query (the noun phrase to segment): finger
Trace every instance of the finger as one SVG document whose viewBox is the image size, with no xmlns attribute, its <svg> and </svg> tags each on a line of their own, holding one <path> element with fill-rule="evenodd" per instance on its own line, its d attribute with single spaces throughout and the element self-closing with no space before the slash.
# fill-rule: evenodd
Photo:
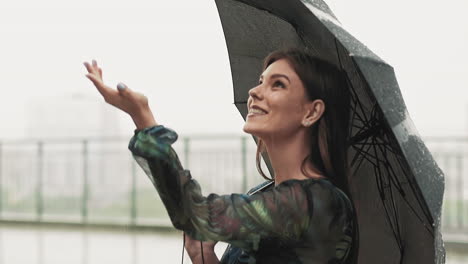
<svg viewBox="0 0 468 264">
<path fill-rule="evenodd" d="M 98 75 L 99 73 L 99 68 L 97 64 L 97 62 L 94 58 L 92 61 L 92 67 L 94 71 L 94 73 Z"/>
<path fill-rule="evenodd" d="M 119 83 L 117 86 L 117 90 L 122 99 L 129 100 L 134 102 L 146 104 L 148 99 L 147 98 L 147 97 L 142 94 L 138 92 L 136 92 L 129 88 L 123 83 Z"/>
<path fill-rule="evenodd" d="M 125 97 L 127 97 L 131 96 L 131 91 L 126 84 L 125 84 L 121 82 L 119 84 L 118 82 L 117 89 L 119 93 L 120 94 Z"/>
<path fill-rule="evenodd" d="M 93 73 L 94 72 L 92 66 L 89 64 L 91 63 L 85 62 L 83 63 L 89 73 Z"/>
<path fill-rule="evenodd" d="M 97 69 L 94 66 L 87 62 L 84 62 L 84 64 L 86 68 L 89 73 L 97 75 L 98 73 Z"/>
<path fill-rule="evenodd" d="M 100 68 L 98 68 L 98 71 L 101 79 L 103 79 L 102 69 Z"/>
<path fill-rule="evenodd" d="M 101 90 L 102 83 L 100 79 L 98 78 L 93 74 L 86 74 L 86 77 L 91 80 L 98 90 Z"/>
<path fill-rule="evenodd" d="M 113 89 L 104 85 L 101 79 L 100 79 L 93 74 L 87 74 L 86 77 L 91 80 L 97 89 L 103 96 L 107 96 L 112 94 Z"/>
</svg>

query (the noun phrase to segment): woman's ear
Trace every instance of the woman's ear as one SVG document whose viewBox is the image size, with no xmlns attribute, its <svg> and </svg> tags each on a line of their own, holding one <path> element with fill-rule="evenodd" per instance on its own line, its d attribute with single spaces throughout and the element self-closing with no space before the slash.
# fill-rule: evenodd
<svg viewBox="0 0 468 264">
<path fill-rule="evenodd" d="M 307 103 L 306 106 L 306 114 L 303 119 L 302 123 L 305 127 L 309 127 L 318 121 L 323 114 L 325 110 L 325 105 L 322 99 L 317 99 L 315 100 Z"/>
</svg>

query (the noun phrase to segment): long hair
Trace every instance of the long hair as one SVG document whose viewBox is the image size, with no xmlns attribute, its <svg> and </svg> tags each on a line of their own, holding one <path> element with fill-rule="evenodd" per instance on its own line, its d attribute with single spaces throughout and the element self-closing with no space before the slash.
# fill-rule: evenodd
<svg viewBox="0 0 468 264">
<path fill-rule="evenodd" d="M 304 51 L 296 49 L 274 51 L 265 58 L 263 66 L 263 71 L 271 64 L 281 59 L 286 59 L 292 67 L 302 82 L 306 90 L 306 94 L 309 100 L 322 99 L 325 105 L 325 110 L 320 119 L 313 125 L 309 128 L 310 146 L 310 154 L 302 161 L 301 170 L 306 176 L 305 166 L 307 162 L 311 163 L 337 187 L 343 191 L 352 201 L 349 184 L 349 169 L 347 156 L 349 131 L 350 109 L 350 91 L 346 77 L 346 73 L 327 61 L 321 59 L 313 56 Z M 348 257 L 349 263 L 357 263 L 358 243 L 358 235 L 357 218 L 355 208 L 353 208 L 354 214 L 354 242 L 351 249 L 351 255 Z M 266 179 L 271 180 L 263 172 L 260 165 L 260 154 L 265 152 L 264 144 L 261 139 L 258 139 L 256 159 L 256 165 L 259 172 Z"/>
</svg>

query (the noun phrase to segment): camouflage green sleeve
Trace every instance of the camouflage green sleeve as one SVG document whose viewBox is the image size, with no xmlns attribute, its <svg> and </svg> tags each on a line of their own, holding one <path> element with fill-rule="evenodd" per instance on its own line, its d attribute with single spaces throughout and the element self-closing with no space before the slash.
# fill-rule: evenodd
<svg viewBox="0 0 468 264">
<path fill-rule="evenodd" d="M 183 169 L 176 153 L 171 146 L 177 139 L 177 135 L 174 131 L 163 126 L 156 126 L 136 131 L 129 144 L 129 148 L 133 154 L 136 160 L 148 176 L 157 190 L 175 228 L 183 230 L 196 239 L 205 240 L 224 241 L 240 248 L 257 250 L 260 239 L 267 237 L 273 237 L 280 240 L 293 243 L 301 238 L 308 229 L 310 221 L 311 207 L 309 190 L 298 180 L 286 181 L 267 191 L 256 193 L 252 195 L 240 194 L 219 195 L 213 193 L 203 197 L 199 183 L 192 178 L 189 171 Z"/>
</svg>

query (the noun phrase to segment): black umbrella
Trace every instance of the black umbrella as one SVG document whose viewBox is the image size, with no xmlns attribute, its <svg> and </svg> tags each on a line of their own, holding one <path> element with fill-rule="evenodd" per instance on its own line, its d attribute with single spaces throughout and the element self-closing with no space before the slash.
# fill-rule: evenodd
<svg viewBox="0 0 468 264">
<path fill-rule="evenodd" d="M 320 0 L 216 0 L 228 48 L 234 88 L 235 104 L 244 118 L 246 117 L 248 90 L 256 85 L 261 68 L 263 58 L 271 52 L 280 48 L 293 47 L 305 48 L 315 55 L 331 62 L 346 71 L 351 89 L 352 98 L 351 135 L 349 153 L 352 174 L 350 179 L 351 191 L 357 211 L 360 235 L 359 263 L 445 263 L 445 254 L 440 229 L 440 219 L 444 185 L 444 176 L 418 134 L 409 116 L 392 68 L 355 38 L 345 31 L 327 5 Z"/>
</svg>

